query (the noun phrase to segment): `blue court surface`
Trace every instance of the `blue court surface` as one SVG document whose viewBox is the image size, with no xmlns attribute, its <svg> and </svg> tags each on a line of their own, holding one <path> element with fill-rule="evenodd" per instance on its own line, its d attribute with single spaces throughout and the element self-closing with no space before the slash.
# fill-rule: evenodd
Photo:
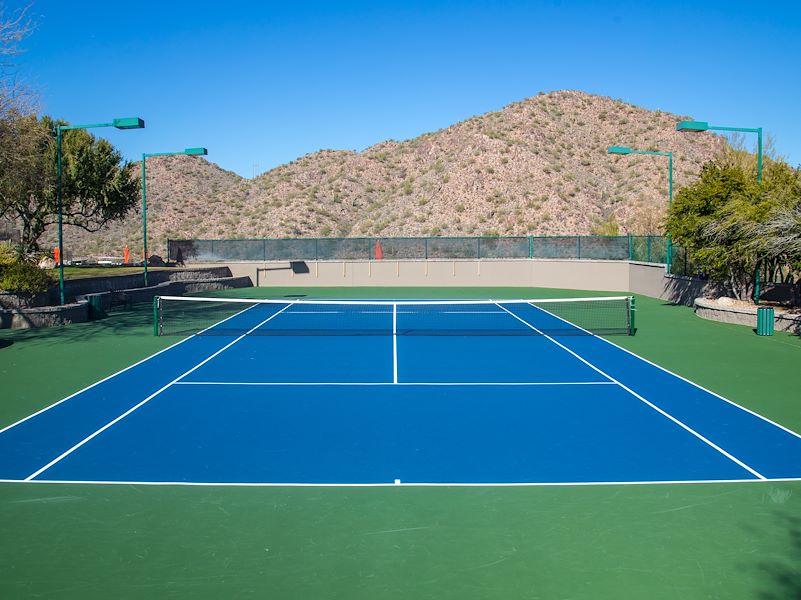
<svg viewBox="0 0 801 600">
<path fill-rule="evenodd" d="M 427 307 L 424 311 L 402 303 L 316 305 L 288 302 L 250 305 L 199 335 L 194 335 L 0 432 L 0 479 L 7 481 L 108 482 L 257 485 L 482 485 L 748 481 L 801 478 L 801 436 L 655 365 L 530 303 Z"/>
</svg>

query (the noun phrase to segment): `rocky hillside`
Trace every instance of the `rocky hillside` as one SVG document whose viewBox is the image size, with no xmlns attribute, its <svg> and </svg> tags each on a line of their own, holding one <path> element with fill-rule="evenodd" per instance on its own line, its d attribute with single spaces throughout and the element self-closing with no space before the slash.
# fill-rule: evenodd
<svg viewBox="0 0 801 600">
<path fill-rule="evenodd" d="M 710 134 L 687 135 L 675 132 L 675 123 L 688 117 L 640 108 L 624 102 L 574 91 L 545 93 L 404 142 L 384 141 L 361 152 L 333 150 L 315 152 L 248 180 L 202 159 L 187 157 L 155 158 L 148 161 L 148 228 L 151 252 L 164 254 L 168 238 L 364 236 L 543 235 L 613 233 L 659 233 L 668 193 L 667 159 L 642 155 L 610 156 L 605 151 L 611 144 L 674 152 L 674 184 L 677 189 L 692 180 L 724 141 Z M 133 249 L 141 247 L 141 214 L 137 209 L 125 220 L 93 235 L 70 228 L 65 231 L 65 246 L 75 255 L 119 254 L 126 243 Z"/>
</svg>

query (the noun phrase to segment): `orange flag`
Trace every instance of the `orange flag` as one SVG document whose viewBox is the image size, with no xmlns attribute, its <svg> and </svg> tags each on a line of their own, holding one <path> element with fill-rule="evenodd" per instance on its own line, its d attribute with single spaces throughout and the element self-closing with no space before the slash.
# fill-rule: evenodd
<svg viewBox="0 0 801 600">
<path fill-rule="evenodd" d="M 382 260 L 383 258 L 383 251 L 381 245 L 380 240 L 377 240 L 376 242 L 374 256 L 375 254 L 375 260 Z"/>
<path fill-rule="evenodd" d="M 130 251 L 128 246 L 125 246 L 123 250 L 123 260 L 124 264 L 128 264 L 129 262 L 130 255 Z"/>
<path fill-rule="evenodd" d="M 53 251 L 54 255 L 54 259 L 57 265 L 61 264 L 60 263 L 60 252 L 59 247 L 55 246 Z"/>
</svg>

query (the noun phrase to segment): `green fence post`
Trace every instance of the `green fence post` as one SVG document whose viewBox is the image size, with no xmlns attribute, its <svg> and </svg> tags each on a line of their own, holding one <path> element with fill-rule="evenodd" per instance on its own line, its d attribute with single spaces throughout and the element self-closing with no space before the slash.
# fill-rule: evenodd
<svg viewBox="0 0 801 600">
<path fill-rule="evenodd" d="M 755 272 L 755 285 L 754 296 L 755 304 L 759 306 L 760 290 L 760 270 L 758 265 Z"/>
<path fill-rule="evenodd" d="M 528 236 L 529 256 L 530 259 L 533 258 L 533 236 Z"/>
<path fill-rule="evenodd" d="M 427 261 L 428 257 L 428 238 L 424 238 L 424 257 Z"/>
<path fill-rule="evenodd" d="M 629 233 L 628 238 L 628 256 L 630 261 L 633 260 L 633 246 L 632 237 Z"/>
<path fill-rule="evenodd" d="M 647 261 L 645 261 L 651 263 L 651 254 L 652 240 L 650 235 L 648 236 L 647 237 Z"/>
</svg>

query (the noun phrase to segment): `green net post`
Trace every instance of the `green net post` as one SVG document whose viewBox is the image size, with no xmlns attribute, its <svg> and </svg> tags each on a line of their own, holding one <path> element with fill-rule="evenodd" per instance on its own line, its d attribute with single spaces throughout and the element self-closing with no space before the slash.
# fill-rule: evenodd
<svg viewBox="0 0 801 600">
<path fill-rule="evenodd" d="M 628 335 L 634 335 L 635 329 L 635 318 L 636 310 L 635 299 L 633 296 L 629 298 L 629 330 Z"/>
<path fill-rule="evenodd" d="M 158 321 L 159 321 L 158 317 L 159 313 L 159 304 L 160 296 L 154 296 L 153 301 L 153 306 L 154 328 L 154 336 L 158 337 L 159 333 L 159 325 Z"/>
</svg>

